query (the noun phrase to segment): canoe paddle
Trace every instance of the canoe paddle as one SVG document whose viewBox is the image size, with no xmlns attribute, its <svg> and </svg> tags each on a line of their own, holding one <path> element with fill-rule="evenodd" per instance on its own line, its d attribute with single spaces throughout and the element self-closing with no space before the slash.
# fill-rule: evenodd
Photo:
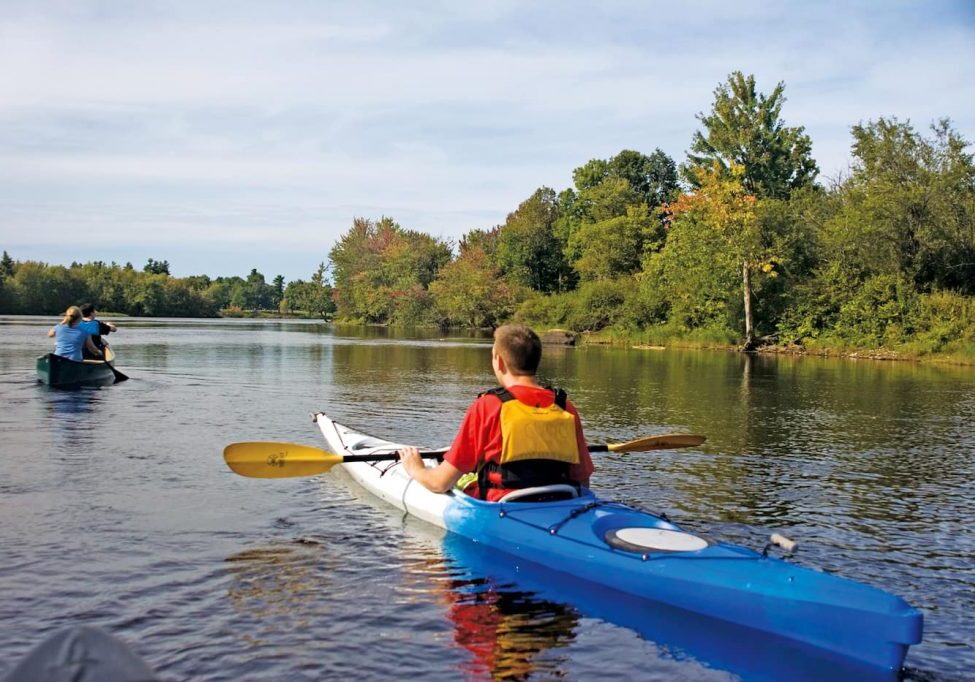
<svg viewBox="0 0 975 682">
<path fill-rule="evenodd" d="M 310 446 L 280 442 L 240 442 L 228 445 L 224 450 L 224 458 L 229 468 L 239 475 L 260 478 L 281 478 L 309 476 L 325 473 L 337 464 L 359 462 L 390 461 L 398 459 L 396 451 L 387 451 L 357 455 L 340 455 Z M 588 445 L 590 452 L 637 452 L 673 449 L 700 445 L 707 439 L 703 436 L 688 434 L 666 434 L 646 437 L 622 443 Z M 447 449 L 433 450 L 420 450 L 420 457 L 442 459 Z"/>
<path fill-rule="evenodd" d="M 103 358 L 105 363 L 112 371 L 115 377 L 115 384 L 129 379 L 129 377 L 115 368 L 111 361 L 114 360 L 114 352 L 107 345 L 103 347 Z"/>
</svg>

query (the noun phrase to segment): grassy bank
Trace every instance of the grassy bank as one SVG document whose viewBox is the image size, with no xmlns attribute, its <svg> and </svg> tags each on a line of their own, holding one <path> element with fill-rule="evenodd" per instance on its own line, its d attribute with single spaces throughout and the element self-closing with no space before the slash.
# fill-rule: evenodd
<svg viewBox="0 0 975 682">
<path fill-rule="evenodd" d="M 858 346 L 838 340 L 820 340 L 810 341 L 801 345 L 785 345 L 769 344 L 760 347 L 757 352 L 765 354 L 782 354 L 896 361 L 929 362 L 975 366 L 975 344 L 960 341 L 949 344 L 945 350 L 933 352 L 925 349 L 919 342 L 910 342 L 889 347 L 874 347 Z M 671 348 L 706 350 L 741 351 L 740 340 L 726 332 L 702 329 L 683 334 L 675 330 L 662 327 L 654 330 L 634 332 L 608 329 L 593 333 L 583 333 L 578 335 L 579 342 L 586 345 L 605 345 L 622 346 L 645 350 L 660 350 Z"/>
</svg>

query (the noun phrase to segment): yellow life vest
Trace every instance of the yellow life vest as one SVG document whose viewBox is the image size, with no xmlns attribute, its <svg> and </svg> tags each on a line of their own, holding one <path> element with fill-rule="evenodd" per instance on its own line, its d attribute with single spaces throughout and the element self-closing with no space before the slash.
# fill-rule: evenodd
<svg viewBox="0 0 975 682">
<path fill-rule="evenodd" d="M 522 403 L 503 387 L 487 391 L 502 400 L 500 416 L 502 447 L 500 462 L 486 462 L 477 473 L 482 500 L 486 497 L 486 489 L 491 488 L 516 489 L 559 483 L 570 483 L 569 467 L 580 462 L 576 430 L 576 417 L 566 410 L 567 395 L 561 390 L 555 391 L 555 402 L 545 408 Z"/>
</svg>

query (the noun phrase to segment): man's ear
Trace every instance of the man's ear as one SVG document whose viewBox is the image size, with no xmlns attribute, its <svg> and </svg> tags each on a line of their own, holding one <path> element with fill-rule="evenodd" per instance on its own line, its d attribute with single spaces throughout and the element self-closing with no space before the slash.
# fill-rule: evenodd
<svg viewBox="0 0 975 682">
<path fill-rule="evenodd" d="M 500 355 L 500 353 L 495 354 L 498 370 L 502 375 L 507 373 L 506 367 L 503 356 Z"/>
</svg>

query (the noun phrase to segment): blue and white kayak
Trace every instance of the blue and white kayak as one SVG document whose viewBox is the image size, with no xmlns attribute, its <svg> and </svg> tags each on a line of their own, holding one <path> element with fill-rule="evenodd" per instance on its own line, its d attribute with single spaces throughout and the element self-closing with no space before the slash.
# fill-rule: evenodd
<svg viewBox="0 0 975 682">
<path fill-rule="evenodd" d="M 397 461 L 342 463 L 343 469 L 366 490 L 403 511 L 505 555 L 517 567 L 539 566 L 569 574 L 576 580 L 593 583 L 652 604 L 660 604 L 795 641 L 846 660 L 888 671 L 899 671 L 910 645 L 921 642 L 923 615 L 899 597 L 867 585 L 809 569 L 751 549 L 713 541 L 689 533 L 664 518 L 618 503 L 602 500 L 586 489 L 578 493 L 570 485 L 516 492 L 499 502 L 484 502 L 457 491 L 435 494 L 412 480 Z M 331 450 L 344 456 L 393 452 L 400 445 L 342 426 L 320 412 L 314 417 Z"/>
</svg>

